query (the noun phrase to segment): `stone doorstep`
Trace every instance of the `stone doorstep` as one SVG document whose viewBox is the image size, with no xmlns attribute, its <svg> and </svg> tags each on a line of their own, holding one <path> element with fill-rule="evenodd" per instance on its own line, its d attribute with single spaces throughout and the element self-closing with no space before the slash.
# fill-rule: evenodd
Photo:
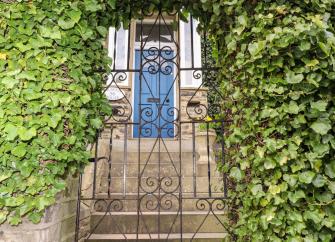
<svg viewBox="0 0 335 242">
<path fill-rule="evenodd" d="M 141 139 L 140 147 L 138 139 L 127 139 L 126 142 L 122 139 L 114 139 L 112 145 L 112 152 L 123 153 L 124 151 L 125 145 L 127 145 L 127 153 L 138 153 L 139 149 L 141 153 L 156 153 L 160 151 L 162 153 L 167 151 L 171 153 L 179 153 L 180 150 L 183 153 L 193 153 L 193 140 L 188 138 L 181 141 L 181 144 L 178 140 L 168 139 L 164 139 L 165 142 L 154 139 Z M 110 142 L 109 138 L 99 139 L 99 148 L 98 153 L 105 153 L 104 151 L 109 150 L 109 146 Z M 196 151 L 199 144 L 200 137 L 195 136 L 195 149 Z M 210 147 L 211 149 L 214 147 Z M 160 147 L 159 145 L 160 142 Z"/>
<path fill-rule="evenodd" d="M 150 162 L 146 165 L 141 163 L 140 166 L 136 163 L 120 163 L 112 162 L 110 171 L 113 178 L 118 177 L 123 177 L 124 173 L 124 169 L 127 177 L 137 177 L 140 169 L 140 172 L 143 172 L 143 176 L 151 176 L 155 175 L 156 177 L 159 173 L 163 176 L 172 176 L 177 174 L 177 171 L 179 174 L 180 166 L 180 162 L 174 162 L 173 164 L 170 162 L 161 162 L 160 165 L 157 163 Z M 199 177 L 208 177 L 208 164 L 203 163 L 199 163 L 193 166 L 193 162 L 187 162 L 182 163 L 181 172 L 182 177 L 193 176 L 193 172 L 195 172 L 195 175 Z M 218 171 L 215 164 L 210 164 L 210 169 L 211 175 L 215 177 L 224 175 Z M 108 174 L 108 170 L 103 173 L 107 176 Z M 108 164 L 105 165 L 108 166 Z"/>
<path fill-rule="evenodd" d="M 159 143 L 161 144 L 161 152 L 166 150 L 166 149 L 170 152 L 179 152 L 179 144 L 180 144 L 178 140 L 170 139 L 164 139 L 164 143 L 161 141 L 159 142 L 159 139 L 156 143 L 156 139 L 141 139 L 140 147 L 140 151 L 143 152 L 158 152 Z M 124 150 L 125 144 L 124 139 L 113 139 L 112 148 L 113 146 L 113 152 L 123 152 Z M 139 149 L 138 143 L 139 143 L 138 139 L 128 139 L 126 140 L 127 150 L 129 152 L 138 152 L 138 147 Z M 184 152 L 192 152 L 192 140 L 188 139 L 186 139 L 181 141 L 181 151 Z M 100 139 L 99 141 L 100 147 L 107 145 L 107 147 L 105 148 L 109 148 L 109 142 L 110 142 L 109 138 L 104 138 L 106 139 Z"/>
<path fill-rule="evenodd" d="M 102 240 L 100 241 L 109 240 L 136 240 L 137 235 L 135 234 L 92 234 L 89 239 L 89 241 L 94 240 Z M 200 239 L 221 239 L 218 241 L 220 241 L 227 236 L 227 233 L 198 233 L 194 235 L 194 233 L 183 233 L 183 239 L 193 239 L 191 238 Z M 139 234 L 137 239 L 144 240 L 158 239 L 158 238 L 166 240 L 181 239 L 181 235 L 178 233 L 173 233 L 169 234 Z"/>
<path fill-rule="evenodd" d="M 91 222 L 91 228 L 96 228 L 90 231 L 96 234 L 103 234 L 136 233 L 138 228 L 139 233 L 178 233 L 181 231 L 180 226 L 181 221 L 183 225 L 182 231 L 186 233 L 204 232 L 213 233 L 218 233 L 226 230 L 220 222 L 226 221 L 226 213 L 219 212 L 215 212 L 215 216 L 207 211 L 198 211 L 196 212 L 190 212 L 181 214 L 177 212 L 166 212 L 162 213 L 154 212 L 141 212 L 139 223 L 137 226 L 138 218 L 137 213 L 126 213 L 120 212 L 118 215 L 104 212 L 95 214 L 92 215 Z"/>
<path fill-rule="evenodd" d="M 195 197 L 193 192 L 185 192 L 183 193 L 182 194 L 182 199 L 185 200 L 190 200 L 207 199 L 211 199 L 215 200 L 216 199 L 220 199 L 225 200 L 223 192 L 213 192 L 211 197 L 208 196 L 208 192 L 205 193 L 197 192 L 197 196 Z M 126 201 L 127 200 L 137 200 L 138 194 L 137 192 L 133 193 L 128 193 L 125 195 L 122 193 L 111 193 L 110 197 L 108 197 L 107 193 L 100 193 L 96 195 L 96 199 L 95 200 L 101 199 L 102 200 L 104 199 L 109 200 L 113 200 L 117 199 Z M 149 194 L 140 192 L 139 194 L 140 196 L 149 195 Z M 173 194 L 178 196 L 178 192 L 177 194 Z M 157 193 L 153 193 L 156 194 L 157 196 Z"/>
<path fill-rule="evenodd" d="M 111 184 L 110 188 L 112 193 L 122 193 L 125 185 L 125 193 L 136 193 L 138 190 L 138 177 L 127 177 L 124 185 L 124 179 L 120 177 L 118 178 L 114 178 L 111 180 Z M 197 191 L 203 193 L 209 193 L 209 183 L 207 177 L 197 177 L 196 182 L 196 187 L 195 185 Z M 193 181 L 193 177 L 186 177 L 182 179 L 182 192 L 188 192 L 190 193 L 194 191 Z M 223 183 L 221 177 L 212 177 L 211 182 L 211 191 L 218 193 L 222 191 Z M 162 188 L 167 192 L 171 192 L 175 190 L 175 189 L 179 189 L 179 184 L 178 177 L 171 177 L 172 181 L 172 184 L 168 186 L 162 185 Z M 147 181 L 144 177 L 141 183 L 141 190 L 145 189 L 146 191 L 151 192 L 156 189 L 157 185 L 156 186 L 157 182 L 155 180 L 155 185 L 150 187 L 146 183 Z M 108 185 L 107 180 L 102 180 L 101 184 L 99 188 L 99 192 L 107 192 Z M 170 181 L 167 179 L 162 182 L 166 181 Z"/>
<path fill-rule="evenodd" d="M 137 212 L 132 211 L 124 212 L 116 212 L 112 211 L 113 212 L 94 212 L 93 211 L 92 216 L 105 216 L 103 215 L 110 216 L 123 216 L 136 215 L 137 217 Z M 141 215 L 157 215 L 155 216 L 162 215 L 178 215 L 181 213 L 178 211 L 163 211 L 159 212 L 151 211 L 141 211 Z M 208 214 L 208 211 L 184 211 L 183 209 L 182 214 L 185 215 L 204 215 Z M 215 214 L 218 215 L 224 215 L 228 213 L 224 210 L 222 211 L 216 211 Z"/>
</svg>

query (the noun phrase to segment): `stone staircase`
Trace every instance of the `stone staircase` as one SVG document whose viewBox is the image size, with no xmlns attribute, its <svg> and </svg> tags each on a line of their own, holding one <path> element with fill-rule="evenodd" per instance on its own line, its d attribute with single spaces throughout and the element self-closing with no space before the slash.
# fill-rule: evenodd
<svg viewBox="0 0 335 242">
<path fill-rule="evenodd" d="M 121 140 L 114 140 L 112 146 L 112 151 L 110 163 L 106 160 L 99 165 L 99 173 L 97 198 L 101 199 L 93 205 L 90 221 L 91 235 L 86 237 L 86 242 L 129 241 L 208 241 L 221 241 L 226 236 L 226 232 L 221 223 L 226 219 L 226 211 L 222 205 L 221 200 L 214 200 L 223 196 L 222 189 L 222 174 L 216 171 L 215 159 L 213 150 L 206 156 L 199 154 L 190 140 L 183 140 L 181 145 L 182 149 L 181 158 L 179 151 L 179 142 L 175 140 L 164 140 L 164 144 L 158 144 L 149 139 L 141 141 L 140 165 L 138 162 L 138 141 L 129 139 L 127 141 Z M 99 149 L 100 156 L 108 156 L 109 139 L 101 140 L 105 145 L 106 149 Z M 138 172 L 139 168 L 141 172 L 141 178 L 139 194 L 142 202 L 138 203 Z M 158 175 L 162 179 L 160 185 L 163 189 L 158 189 Z M 212 202 L 212 206 L 215 216 L 210 210 Z M 206 160 L 198 160 L 202 157 L 206 157 Z M 159 201 L 162 206 L 157 206 Z M 210 169 L 210 180 L 208 174 Z M 179 177 L 181 184 L 179 188 Z"/>
</svg>

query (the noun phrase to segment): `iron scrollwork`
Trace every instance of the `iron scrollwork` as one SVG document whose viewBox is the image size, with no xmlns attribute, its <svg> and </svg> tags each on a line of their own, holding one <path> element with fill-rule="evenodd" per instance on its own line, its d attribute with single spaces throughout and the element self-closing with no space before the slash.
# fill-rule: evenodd
<svg viewBox="0 0 335 242">
<path fill-rule="evenodd" d="M 105 118 L 106 127 L 111 130 L 109 137 L 110 141 L 103 157 L 99 159 L 99 153 L 98 149 L 101 136 L 97 136 L 95 151 L 93 182 L 93 195 L 89 197 L 80 197 L 77 209 L 77 239 L 80 226 L 80 214 L 81 205 L 90 202 L 94 212 L 98 212 L 102 214 L 101 218 L 93 225 L 86 239 L 90 238 L 109 215 L 118 232 L 124 240 L 130 239 L 131 235 L 127 234 L 125 226 L 120 226 L 113 215 L 129 211 L 129 204 L 136 204 L 137 221 L 136 240 L 140 233 L 148 234 L 149 239 L 153 239 L 153 231 L 147 223 L 145 215 L 154 216 L 157 221 L 155 225 L 158 238 L 169 239 L 172 233 L 182 233 L 184 205 L 192 207 L 191 212 L 202 212 L 203 216 L 197 223 L 195 230 L 191 233 L 190 242 L 196 237 L 209 216 L 213 216 L 216 221 L 227 229 L 221 217 L 222 213 L 227 209 L 227 202 L 226 198 L 212 196 L 210 190 L 205 197 L 199 197 L 195 191 L 193 196 L 183 190 L 184 171 L 182 165 L 182 160 L 183 123 L 182 118 L 186 117 L 189 125 L 192 129 L 192 161 L 196 163 L 198 155 L 195 147 L 196 125 L 213 114 L 220 114 L 221 104 L 213 104 L 212 108 L 208 108 L 208 102 L 198 101 L 199 94 L 203 88 L 208 88 L 212 92 L 219 92 L 217 86 L 207 79 L 216 70 L 201 68 L 190 68 L 186 70 L 180 67 L 180 47 L 176 37 L 178 37 L 177 31 L 168 27 L 167 17 L 174 21 L 178 20 L 178 10 L 163 10 L 160 5 L 155 9 L 143 7 L 141 20 L 137 22 L 143 27 L 143 19 L 150 18 L 153 23 L 146 36 L 141 35 L 140 51 L 140 64 L 133 69 L 129 67 L 125 70 L 112 70 L 106 81 L 104 93 L 114 88 L 117 92 L 117 98 L 110 100 L 112 114 Z M 118 157 L 113 157 L 113 148 L 122 142 L 122 138 L 118 138 L 118 144 L 113 143 L 114 137 L 123 135 L 123 183 L 125 188 L 128 174 L 126 169 L 128 152 L 127 142 L 132 139 L 128 131 L 137 126 L 139 130 L 137 150 L 129 153 L 138 153 L 138 157 L 130 161 L 138 165 L 136 173 L 137 193 L 114 194 L 111 188 L 116 185 L 113 179 L 113 172 L 119 172 L 119 170 L 113 170 L 114 158 L 121 160 L 120 153 L 116 153 Z M 193 94 L 186 97 L 186 106 L 181 105 L 181 88 L 180 74 L 183 70 L 192 74 L 188 77 L 200 82 L 199 86 L 192 89 Z M 146 88 L 150 106 L 140 105 L 137 111 L 134 102 L 135 90 L 125 91 L 129 86 L 127 80 L 139 78 L 140 82 L 139 95 L 143 95 L 142 89 Z M 106 181 L 108 185 L 106 194 L 100 194 L 96 188 L 99 184 L 97 169 L 99 160 L 108 164 L 106 171 Z M 158 42 L 154 45 L 148 41 L 154 37 L 151 36 L 155 25 L 161 33 L 161 28 L 166 28 L 165 33 L 169 36 L 158 37 Z M 162 237 L 161 225 L 164 211 L 174 216 L 172 220 L 165 224 L 168 228 L 164 230 L 165 237 Z M 150 81 L 153 76 L 159 86 L 157 95 L 152 89 Z M 160 85 L 167 85 L 166 91 L 161 93 Z M 207 150 L 210 150 L 207 124 Z M 172 80 L 168 84 L 163 82 L 172 75 Z M 123 132 L 114 127 L 123 124 Z M 197 171 L 193 168 L 193 178 L 197 177 Z M 172 101 L 169 96 L 172 92 L 176 95 Z M 175 142 L 172 149 L 167 140 Z M 208 165 L 209 181 L 211 170 Z M 168 172 L 163 169 L 163 165 L 168 168 Z M 167 105 L 173 101 L 174 105 Z M 138 120 L 134 119 L 138 114 Z"/>
</svg>

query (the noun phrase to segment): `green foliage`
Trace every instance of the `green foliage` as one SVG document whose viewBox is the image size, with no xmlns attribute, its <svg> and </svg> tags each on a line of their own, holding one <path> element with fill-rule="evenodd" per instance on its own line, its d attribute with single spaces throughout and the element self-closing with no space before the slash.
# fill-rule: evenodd
<svg viewBox="0 0 335 242">
<path fill-rule="evenodd" d="M 224 24 L 225 33 L 221 34 L 222 27 L 217 26 L 213 33 L 217 32 L 216 37 L 220 44 L 222 74 L 226 81 L 222 82 L 222 88 L 226 95 L 225 106 L 229 111 L 234 122 L 229 128 L 230 133 L 226 139 L 226 144 L 229 151 L 230 166 L 225 167 L 234 181 L 235 191 L 232 195 L 233 204 L 238 210 L 238 221 L 235 232 L 239 241 L 335 241 L 335 195 L 334 191 L 335 143 L 335 100 L 334 96 L 335 84 L 335 40 L 334 17 L 335 1 L 324 1 L 238 1 L 232 2 L 220 1 L 222 18 L 218 21 Z"/>
<path fill-rule="evenodd" d="M 97 129 L 101 124 L 101 111 L 105 102 L 101 92 L 103 82 L 99 70 L 107 67 L 107 61 L 103 44 L 106 32 L 101 31 L 96 15 L 100 5 L 95 1 L 55 1 L 24 1 L 18 4 L 12 4 L 0 3 L 0 185 L 0 223 L 7 221 L 13 225 L 19 224 L 24 216 L 35 223 L 39 222 L 45 208 L 54 203 L 56 194 L 65 189 L 65 179 L 68 175 L 73 174 L 86 163 L 90 155 L 86 150 L 87 144 L 93 140 Z"/>
</svg>

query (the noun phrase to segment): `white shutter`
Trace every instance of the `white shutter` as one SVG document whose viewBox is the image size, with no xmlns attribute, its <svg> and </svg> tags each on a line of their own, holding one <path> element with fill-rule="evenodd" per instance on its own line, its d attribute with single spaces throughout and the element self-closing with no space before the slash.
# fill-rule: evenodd
<svg viewBox="0 0 335 242">
<path fill-rule="evenodd" d="M 180 20 L 180 55 L 181 61 L 180 59 L 181 68 L 192 68 L 192 47 L 191 40 L 192 42 L 191 20 L 190 16 L 187 23 Z M 197 32 L 198 20 L 193 19 L 193 58 L 194 64 L 193 68 L 202 68 L 201 55 L 201 35 Z M 202 82 L 202 78 L 199 79 L 193 78 L 194 70 L 181 71 L 181 87 L 199 87 Z M 199 70 L 196 73 L 202 74 Z"/>
</svg>

